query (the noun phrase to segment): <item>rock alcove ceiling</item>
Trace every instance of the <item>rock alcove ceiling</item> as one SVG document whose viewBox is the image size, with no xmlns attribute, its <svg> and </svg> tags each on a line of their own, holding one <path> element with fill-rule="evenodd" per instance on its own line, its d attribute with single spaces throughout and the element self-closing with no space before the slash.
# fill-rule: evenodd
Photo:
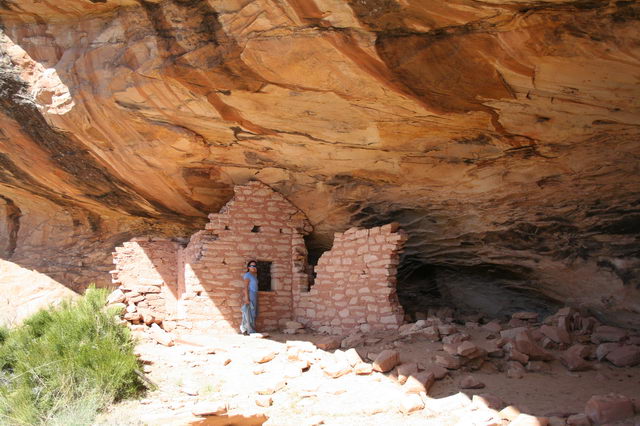
<svg viewBox="0 0 640 426">
<path fill-rule="evenodd" d="M 215 212 L 231 197 L 233 185 L 257 178 L 282 193 L 307 214 L 315 229 L 308 242 L 312 257 L 331 246 L 332 232 L 396 221 L 411 235 L 401 265 L 399 292 L 408 310 L 416 310 L 436 296 L 467 309 L 496 315 L 520 308 L 545 309 L 560 303 L 589 308 L 604 321 L 640 327 L 640 142 L 640 5 L 637 1 L 409 0 L 0 0 L 0 256 L 48 275 L 77 290 L 92 282 L 108 286 L 112 248 L 135 235 L 185 236 L 202 227 L 208 212 Z"/>
</svg>

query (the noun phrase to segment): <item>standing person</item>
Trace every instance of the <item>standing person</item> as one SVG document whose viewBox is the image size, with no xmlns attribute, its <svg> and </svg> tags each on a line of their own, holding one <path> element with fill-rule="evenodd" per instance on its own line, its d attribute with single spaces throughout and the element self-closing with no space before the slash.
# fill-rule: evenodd
<svg viewBox="0 0 640 426">
<path fill-rule="evenodd" d="M 241 332 L 246 335 L 256 332 L 255 327 L 255 320 L 257 315 L 258 289 L 257 262 L 254 260 L 250 260 L 247 265 L 247 272 L 242 276 L 245 284 L 243 291 L 242 322 L 240 328 Z"/>
</svg>

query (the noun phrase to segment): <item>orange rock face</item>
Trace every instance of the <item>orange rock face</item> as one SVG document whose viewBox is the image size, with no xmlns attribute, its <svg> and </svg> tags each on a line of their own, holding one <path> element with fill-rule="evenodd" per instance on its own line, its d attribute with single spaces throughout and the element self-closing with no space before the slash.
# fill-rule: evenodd
<svg viewBox="0 0 640 426">
<path fill-rule="evenodd" d="M 233 185 L 257 178 L 285 195 L 308 216 L 315 229 L 309 243 L 311 253 L 330 247 L 333 233 L 354 226 L 372 226 L 396 220 L 411 235 L 400 268 L 399 291 L 406 290 L 405 310 L 421 310 L 413 294 L 428 282 L 456 303 L 494 315 L 522 298 L 544 304 L 554 301 L 586 307 L 619 324 L 640 325 L 640 261 L 637 255 L 640 189 L 638 170 L 640 109 L 638 104 L 639 8 L 637 2 L 416 0 L 223 0 L 63 0 L 56 2 L 0 0 L 0 256 L 36 269 L 78 290 L 91 282 L 108 285 L 112 248 L 136 235 L 183 237 L 202 227 L 207 213 L 215 212 L 231 198 Z"/>
</svg>

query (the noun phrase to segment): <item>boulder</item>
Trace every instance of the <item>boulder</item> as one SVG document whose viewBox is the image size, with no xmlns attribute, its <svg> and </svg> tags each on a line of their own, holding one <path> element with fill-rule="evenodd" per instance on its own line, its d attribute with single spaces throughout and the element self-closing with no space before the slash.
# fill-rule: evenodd
<svg viewBox="0 0 640 426">
<path fill-rule="evenodd" d="M 620 328 L 609 326 L 603 325 L 595 328 L 591 336 L 591 341 L 595 343 L 612 342 L 619 342 L 626 338 L 627 334 L 626 330 Z"/>
<path fill-rule="evenodd" d="M 578 413 L 580 414 L 576 414 L 569 416 L 566 420 L 566 425 L 569 426 L 591 426 L 591 422 L 587 416 L 587 415 L 583 413 Z"/>
<path fill-rule="evenodd" d="M 540 329 L 541 333 L 545 336 L 549 338 L 553 341 L 557 343 L 571 344 L 571 336 L 567 331 L 557 327 L 547 325 L 543 325 Z"/>
<path fill-rule="evenodd" d="M 578 344 L 573 346 L 560 355 L 560 361 L 571 371 L 583 371 L 591 368 L 591 364 L 583 358 L 588 354 L 588 349 L 583 345 Z"/>
<path fill-rule="evenodd" d="M 504 401 L 498 397 L 490 394 L 481 394 L 477 395 L 473 395 L 472 400 L 472 406 L 477 409 L 486 408 L 494 410 L 501 410 L 505 405 Z"/>
<path fill-rule="evenodd" d="M 457 355 L 467 357 L 470 355 L 475 354 L 478 350 L 479 349 L 476 345 L 469 341 L 464 341 L 457 346 Z"/>
<path fill-rule="evenodd" d="M 515 338 L 515 348 L 524 354 L 528 355 L 530 359 L 537 360 L 549 360 L 554 359 L 552 355 L 537 344 L 526 330 L 517 334 Z"/>
<path fill-rule="evenodd" d="M 384 350 L 376 357 L 373 363 L 373 370 L 380 372 L 387 372 L 394 368 L 398 364 L 399 360 L 399 355 L 398 351 L 394 350 Z"/>
<path fill-rule="evenodd" d="M 455 370 L 461 368 L 463 364 L 463 362 L 461 358 L 447 354 L 437 354 L 435 357 L 436 364 L 447 369 L 451 370 Z"/>
<path fill-rule="evenodd" d="M 107 299 L 106 303 L 109 305 L 117 303 L 121 303 L 125 302 L 125 294 L 119 289 L 115 289 L 107 298 Z"/>
<path fill-rule="evenodd" d="M 319 349 L 326 351 L 334 350 L 340 347 L 342 342 L 340 338 L 333 336 L 325 336 L 315 343 L 315 346 Z"/>
<path fill-rule="evenodd" d="M 502 325 L 497 321 L 492 321 L 482 326 L 483 329 L 493 334 L 499 334 L 502 329 Z"/>
<path fill-rule="evenodd" d="M 439 365 L 431 365 L 425 369 L 425 372 L 432 373 L 434 376 L 436 380 L 438 380 L 442 379 L 449 374 L 449 371 L 445 368 Z"/>
<path fill-rule="evenodd" d="M 603 343 L 599 345 L 596 349 L 596 357 L 598 361 L 603 361 L 608 354 L 608 353 L 617 348 L 623 347 L 622 346 L 622 344 L 609 342 L 610 343 Z"/>
<path fill-rule="evenodd" d="M 420 332 L 426 339 L 432 341 L 436 341 L 440 340 L 440 334 L 437 327 L 433 326 L 423 328 Z"/>
<path fill-rule="evenodd" d="M 404 393 L 427 393 L 435 381 L 435 377 L 433 373 L 425 371 L 407 377 L 407 379 L 403 386 Z"/>
<path fill-rule="evenodd" d="M 511 378 L 519 379 L 525 376 L 526 371 L 522 364 L 518 362 L 514 361 L 511 361 L 507 363 L 507 375 L 510 379 Z"/>
<path fill-rule="evenodd" d="M 405 363 L 407 364 L 402 364 L 398 366 L 397 371 L 397 379 L 400 384 L 404 384 L 407 380 L 409 376 L 415 376 L 418 372 L 418 368 L 416 363 Z"/>
<path fill-rule="evenodd" d="M 592 422 L 599 424 L 609 423 L 623 420 L 634 415 L 634 407 L 631 399 L 625 396 L 617 394 L 609 394 L 607 395 L 600 395 L 592 396 L 587 403 L 585 409 L 585 413 Z"/>
<path fill-rule="evenodd" d="M 174 341 L 170 334 L 161 329 L 158 325 L 154 323 L 151 326 L 149 330 L 149 334 L 156 342 L 165 346 L 174 346 Z"/>
<path fill-rule="evenodd" d="M 624 345 L 620 347 L 614 348 L 606 354 L 606 359 L 616 366 L 621 367 L 633 366 L 640 363 L 640 346 L 632 345 Z"/>
<path fill-rule="evenodd" d="M 485 387 L 485 384 L 478 380 L 478 379 L 471 375 L 467 375 L 462 378 L 460 382 L 460 388 L 465 389 L 480 389 Z"/>
</svg>

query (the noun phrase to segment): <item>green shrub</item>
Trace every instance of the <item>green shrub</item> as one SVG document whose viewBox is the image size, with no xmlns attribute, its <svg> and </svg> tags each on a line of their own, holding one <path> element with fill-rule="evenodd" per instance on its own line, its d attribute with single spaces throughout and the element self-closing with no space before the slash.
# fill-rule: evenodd
<svg viewBox="0 0 640 426">
<path fill-rule="evenodd" d="M 90 288 L 83 297 L 75 301 L 62 303 L 59 307 L 40 311 L 13 330 L 0 330 L 0 423 L 19 424 L 64 424 L 67 419 L 74 419 L 72 424 L 90 424 L 97 411 L 116 400 L 135 396 L 143 389 L 136 371 L 139 367 L 133 351 L 134 344 L 127 328 L 117 323 L 112 313 L 103 309 L 107 295 L 106 290 Z"/>
</svg>

